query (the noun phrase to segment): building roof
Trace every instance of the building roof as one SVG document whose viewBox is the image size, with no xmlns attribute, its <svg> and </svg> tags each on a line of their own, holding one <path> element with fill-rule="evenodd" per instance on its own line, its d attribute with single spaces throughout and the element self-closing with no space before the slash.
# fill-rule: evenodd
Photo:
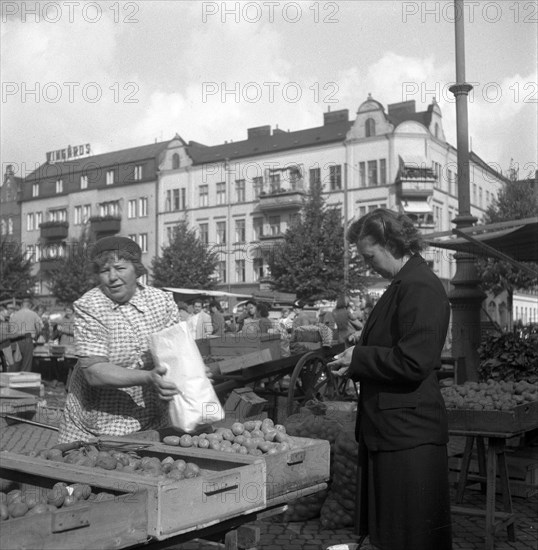
<svg viewBox="0 0 538 550">
<path fill-rule="evenodd" d="M 52 164 L 45 162 L 25 179 L 28 180 L 54 176 L 54 174 L 50 167 L 57 165 L 62 172 L 71 173 L 81 171 L 95 166 L 102 167 L 122 165 L 132 163 L 146 159 L 155 157 L 165 150 L 170 142 L 168 139 L 167 141 L 159 142 L 101 154 L 89 156 L 63 162 L 56 162 Z"/>
<path fill-rule="evenodd" d="M 287 150 L 331 143 L 345 140 L 347 133 L 354 122 L 348 121 L 329 123 L 323 126 L 290 132 L 274 130 L 272 135 L 255 136 L 243 141 L 231 142 L 213 146 L 204 146 L 190 141 L 188 148 L 188 153 L 195 165 L 266 154 Z"/>
</svg>

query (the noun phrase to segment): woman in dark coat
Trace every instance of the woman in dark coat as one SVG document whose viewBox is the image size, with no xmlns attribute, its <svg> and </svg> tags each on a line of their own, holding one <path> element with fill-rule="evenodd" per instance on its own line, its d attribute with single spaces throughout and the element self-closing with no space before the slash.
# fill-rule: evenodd
<svg viewBox="0 0 538 550">
<path fill-rule="evenodd" d="M 369 534 L 371 544 L 379 550 L 448 550 L 452 549 L 447 454 L 448 431 L 446 413 L 435 371 L 440 365 L 440 358 L 448 328 L 450 308 L 444 287 L 419 254 L 422 247 L 420 236 L 409 218 L 385 209 L 376 209 L 353 223 L 348 232 L 347 239 L 357 246 L 366 263 L 378 273 L 392 282 L 374 308 L 355 347 L 347 349 L 331 366 L 336 369 L 348 364 L 350 377 L 361 384 L 356 430 L 359 452 L 357 516 L 359 534 Z"/>
</svg>

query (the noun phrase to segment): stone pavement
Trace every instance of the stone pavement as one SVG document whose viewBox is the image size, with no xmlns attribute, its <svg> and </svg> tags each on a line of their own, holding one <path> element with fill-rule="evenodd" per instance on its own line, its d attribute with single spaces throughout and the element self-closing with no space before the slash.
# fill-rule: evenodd
<svg viewBox="0 0 538 550">
<path fill-rule="evenodd" d="M 352 529 L 322 530 L 318 519 L 302 522 L 283 523 L 278 516 L 270 521 L 257 522 L 261 532 L 261 540 L 257 550 L 323 550 L 332 544 L 358 541 Z M 495 550 L 538 550 L 538 493 L 528 499 L 513 497 L 514 510 L 517 515 L 516 543 L 508 541 L 506 531 L 500 530 L 496 534 Z M 8 450 L 13 452 L 24 453 L 35 449 L 48 448 L 57 442 L 57 431 L 20 423 L 13 424 L 6 426 L 4 420 L 0 419 L 0 450 Z M 484 546 L 484 518 L 457 515 L 453 517 L 453 550 L 482 550 Z M 484 509 L 485 497 L 478 491 L 467 488 L 463 505 Z M 193 541 L 183 544 L 170 546 L 167 550 L 199 550 L 216 547 L 202 541 Z M 56 425 L 58 416 L 55 410 L 48 410 L 46 415 L 38 413 L 36 420 Z M 367 543 L 362 546 L 363 550 L 371 548 Z M 501 501 L 499 496 L 497 509 L 501 509 Z"/>
</svg>

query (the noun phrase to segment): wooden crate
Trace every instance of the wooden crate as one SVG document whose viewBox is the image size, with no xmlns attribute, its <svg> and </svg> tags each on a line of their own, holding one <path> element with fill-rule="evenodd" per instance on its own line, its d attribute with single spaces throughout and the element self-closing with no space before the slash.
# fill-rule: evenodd
<svg viewBox="0 0 538 550">
<path fill-rule="evenodd" d="M 220 461 L 234 460 L 239 463 L 252 465 L 261 460 L 265 463 L 265 483 L 267 494 L 267 499 L 273 499 L 282 495 L 289 494 L 291 500 L 294 493 L 298 493 L 302 489 L 327 481 L 330 477 L 330 446 L 329 441 L 298 437 L 290 437 L 293 444 L 292 450 L 274 454 L 265 454 L 260 456 L 233 454 L 207 449 L 192 448 L 183 449 L 186 455 L 197 457 L 203 457 L 210 460 L 214 457 Z M 178 448 L 156 443 L 155 448 L 174 449 Z"/>
<path fill-rule="evenodd" d="M 224 333 L 221 337 L 208 339 L 210 351 L 210 355 L 216 357 L 232 357 L 254 352 L 259 352 L 266 349 L 270 351 L 272 360 L 281 358 L 280 343 L 280 334 L 256 336 L 246 333 Z"/>
<path fill-rule="evenodd" d="M 39 463 L 40 470 L 50 477 L 59 480 L 65 479 L 66 471 L 73 471 L 82 482 L 99 485 L 108 489 L 123 492 L 129 492 L 136 488 L 147 490 L 148 534 L 159 540 L 183 533 L 207 527 L 223 520 L 262 509 L 266 507 L 266 491 L 265 487 L 266 467 L 264 460 L 248 462 L 235 460 L 236 456 L 230 457 L 229 453 L 226 461 L 215 455 L 194 455 L 184 452 L 183 448 L 166 446 L 166 448 L 149 446 L 136 451 L 141 456 L 156 456 L 162 459 L 168 456 L 196 463 L 203 471 L 200 477 L 178 481 L 162 480 L 114 470 L 109 471 L 98 468 L 92 468 L 28 457 L 19 455 L 22 463 L 31 464 Z M 0 460 L 3 461 L 4 454 L 0 452 Z"/>
<path fill-rule="evenodd" d="M 250 352 L 242 355 L 236 355 L 227 359 L 216 362 L 211 365 L 212 368 L 218 368 L 218 374 L 227 374 L 231 372 L 236 372 L 249 367 L 265 363 L 271 361 L 273 358 L 271 350 L 266 348 L 259 351 Z"/>
<path fill-rule="evenodd" d="M 493 410 L 447 409 L 449 429 L 453 430 L 472 431 L 480 432 L 485 434 L 490 433 L 516 433 L 530 430 L 538 427 L 538 402 L 529 402 L 505 411 Z"/>
<path fill-rule="evenodd" d="M 115 494 L 114 499 L 97 502 L 83 501 L 69 508 L 60 508 L 56 511 L 10 519 L 1 523 L 0 534 L 0 549 L 5 550 L 17 550 L 25 548 L 36 550 L 103 550 L 111 548 L 125 548 L 144 543 L 148 540 L 147 526 L 148 522 L 147 508 L 148 504 L 147 491 L 133 487 L 137 491 L 108 491 Z M 104 489 L 107 484 L 97 476 L 81 475 L 62 464 L 57 463 L 62 469 L 61 476 L 48 477 L 42 466 L 42 461 L 14 453 L 2 452 L 0 456 L 0 476 L 29 492 L 39 493 L 52 487 L 59 479 L 69 484 L 78 482 L 89 483 L 95 489 Z"/>
</svg>

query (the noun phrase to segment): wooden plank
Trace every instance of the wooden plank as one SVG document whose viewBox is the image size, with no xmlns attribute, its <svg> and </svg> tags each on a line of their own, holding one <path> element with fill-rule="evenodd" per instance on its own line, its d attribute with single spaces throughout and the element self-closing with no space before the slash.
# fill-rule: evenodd
<svg viewBox="0 0 538 550">
<path fill-rule="evenodd" d="M 240 371 L 241 369 L 261 364 L 273 360 L 271 349 L 263 349 L 261 350 L 243 354 L 241 355 L 234 355 L 234 357 L 229 359 L 219 361 L 215 363 L 219 370 L 219 374 L 226 374 L 232 372 Z"/>
</svg>

